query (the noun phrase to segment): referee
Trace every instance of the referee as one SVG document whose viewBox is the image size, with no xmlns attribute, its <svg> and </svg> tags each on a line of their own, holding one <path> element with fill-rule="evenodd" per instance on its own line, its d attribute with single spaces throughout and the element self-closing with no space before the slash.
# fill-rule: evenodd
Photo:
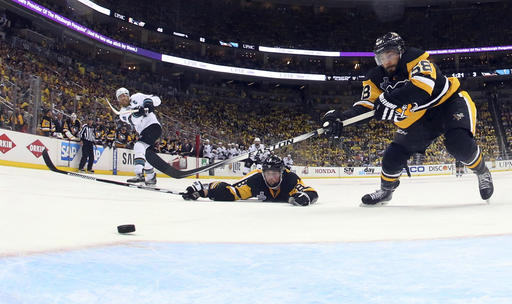
<svg viewBox="0 0 512 304">
<path fill-rule="evenodd" d="M 83 143 L 82 148 L 82 156 L 79 165 L 79 172 L 85 172 L 83 169 L 86 162 L 88 161 L 87 172 L 90 173 L 95 173 L 92 169 L 94 160 L 94 144 L 96 140 L 95 137 L 95 129 L 93 125 L 93 118 L 89 117 L 86 124 L 82 126 L 82 129 L 80 130 L 78 135 Z"/>
</svg>

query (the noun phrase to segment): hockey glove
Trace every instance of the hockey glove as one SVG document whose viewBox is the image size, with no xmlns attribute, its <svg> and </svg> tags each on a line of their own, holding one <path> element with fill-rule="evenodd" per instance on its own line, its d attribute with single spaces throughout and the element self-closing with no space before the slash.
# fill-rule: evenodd
<svg viewBox="0 0 512 304">
<path fill-rule="evenodd" d="M 321 120 L 322 126 L 324 128 L 326 137 L 330 137 L 336 139 L 340 137 L 342 133 L 343 127 L 343 125 L 339 111 L 334 110 L 330 110 L 324 114 Z"/>
<path fill-rule="evenodd" d="M 384 120 L 395 121 L 396 114 L 397 114 L 395 110 L 398 106 L 386 100 L 384 93 L 382 93 L 379 97 L 374 103 L 374 107 L 375 111 L 374 117 L 379 120 Z"/>
<path fill-rule="evenodd" d="M 182 194 L 183 199 L 188 200 L 196 200 L 200 197 L 205 197 L 205 193 L 204 190 L 206 189 L 207 185 L 203 185 L 200 181 L 196 181 L 190 186 L 186 188 L 186 193 Z"/>
<path fill-rule="evenodd" d="M 149 98 L 148 98 L 144 100 L 143 105 L 144 109 L 146 109 L 146 114 L 150 113 L 154 111 L 154 107 L 153 100 Z"/>
<path fill-rule="evenodd" d="M 297 192 L 290 197 L 288 201 L 291 204 L 298 206 L 307 206 L 311 204 L 311 200 L 309 196 L 309 195 L 304 192 Z"/>
</svg>

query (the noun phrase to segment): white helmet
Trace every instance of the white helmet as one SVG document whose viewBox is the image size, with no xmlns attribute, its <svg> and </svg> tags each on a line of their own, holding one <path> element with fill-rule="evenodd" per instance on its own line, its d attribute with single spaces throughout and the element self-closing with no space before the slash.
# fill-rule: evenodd
<svg viewBox="0 0 512 304">
<path fill-rule="evenodd" d="M 256 137 L 254 140 L 254 142 L 261 142 L 260 138 Z"/>
<path fill-rule="evenodd" d="M 119 100 L 119 97 L 124 94 L 128 95 L 129 97 L 129 92 L 126 88 L 122 87 L 118 89 L 117 88 L 116 95 L 116 99 Z"/>
</svg>

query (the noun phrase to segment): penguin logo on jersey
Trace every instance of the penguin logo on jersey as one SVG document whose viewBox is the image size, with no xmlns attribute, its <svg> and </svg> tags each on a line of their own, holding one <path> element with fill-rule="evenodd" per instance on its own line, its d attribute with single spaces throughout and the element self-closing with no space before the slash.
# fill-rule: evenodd
<svg viewBox="0 0 512 304">
<path fill-rule="evenodd" d="M 408 82 L 410 81 L 407 79 L 399 81 L 393 84 L 390 80 L 389 77 L 383 77 L 383 81 L 384 82 L 380 83 L 380 88 L 384 91 L 388 93 L 389 93 L 395 89 L 402 87 Z"/>
</svg>

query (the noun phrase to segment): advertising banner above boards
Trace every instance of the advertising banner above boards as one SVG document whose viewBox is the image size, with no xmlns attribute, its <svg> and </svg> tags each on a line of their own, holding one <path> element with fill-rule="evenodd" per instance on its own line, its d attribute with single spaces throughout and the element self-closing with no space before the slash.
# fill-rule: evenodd
<svg viewBox="0 0 512 304">
<path fill-rule="evenodd" d="M 80 142 L 76 142 L 0 129 L 0 165 L 5 165 L 44 169 L 46 167 L 41 156 L 44 149 L 48 149 L 50 157 L 58 167 L 77 169 L 82 154 Z M 94 151 L 95 159 L 93 167 L 96 173 L 110 174 L 114 171 L 121 175 L 133 175 L 133 161 L 135 157 L 133 150 L 117 148 L 117 149 L 97 145 Z M 291 171 L 296 173 L 302 178 L 347 178 L 380 177 L 381 167 L 323 167 L 293 166 Z M 455 164 L 437 164 L 435 165 L 413 165 L 408 167 L 413 176 L 446 175 L 455 174 Z M 200 173 L 200 177 L 221 178 L 241 178 L 243 174 L 244 162 L 236 162 L 219 167 L 212 170 Z M 188 170 L 196 168 L 196 158 L 165 154 L 158 155 L 178 170 Z M 512 171 L 512 160 L 486 161 L 491 171 L 495 172 L 504 171 Z M 209 163 L 208 159 L 200 158 L 197 166 L 203 166 Z M 251 169 L 257 169 L 256 164 Z M 403 177 L 407 173 L 403 170 Z"/>
</svg>

